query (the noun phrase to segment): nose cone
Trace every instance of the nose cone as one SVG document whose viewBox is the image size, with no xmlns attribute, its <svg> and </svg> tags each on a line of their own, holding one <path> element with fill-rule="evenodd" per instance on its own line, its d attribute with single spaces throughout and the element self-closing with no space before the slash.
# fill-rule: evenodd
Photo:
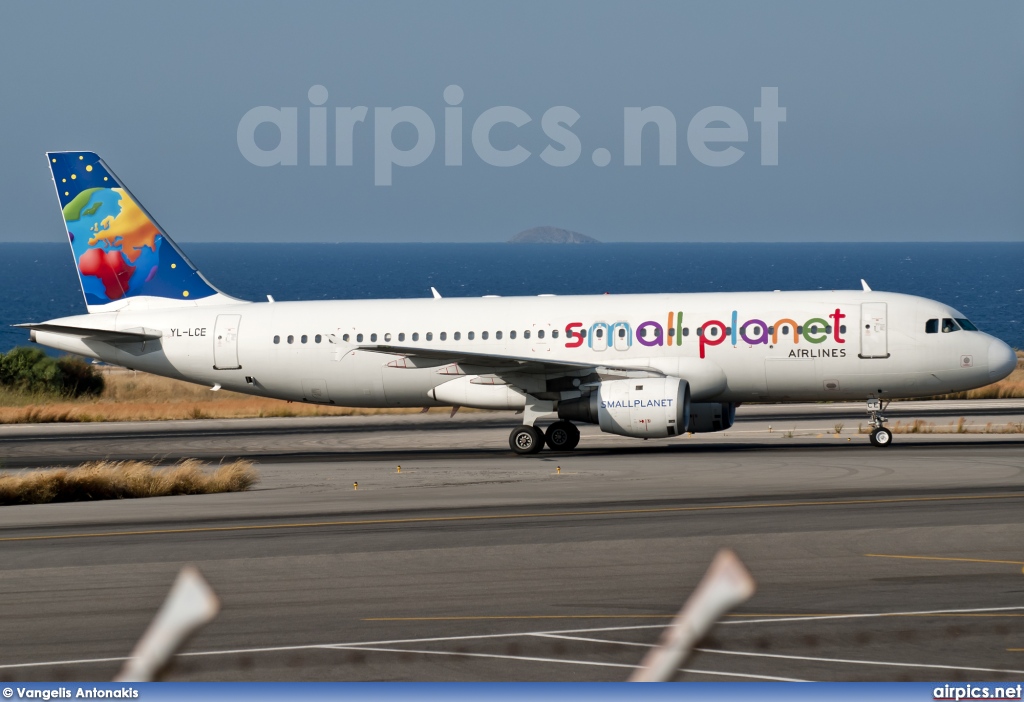
<svg viewBox="0 0 1024 702">
<path fill-rule="evenodd" d="M 992 339 L 989 346 L 988 355 L 988 364 L 990 381 L 995 382 L 1007 377 L 1017 367 L 1017 358 L 1015 353 L 1012 348 L 1005 343 L 998 339 Z"/>
</svg>

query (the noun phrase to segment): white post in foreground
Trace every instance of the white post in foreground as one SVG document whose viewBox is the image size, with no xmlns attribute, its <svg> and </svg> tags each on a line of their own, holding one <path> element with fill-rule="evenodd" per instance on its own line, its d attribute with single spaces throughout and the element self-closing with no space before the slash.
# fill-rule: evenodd
<svg viewBox="0 0 1024 702">
<path fill-rule="evenodd" d="M 167 598 L 154 619 L 135 647 L 130 658 L 115 678 L 114 682 L 152 682 L 189 637 L 216 616 L 220 607 L 219 599 L 195 567 L 186 565 L 180 572 Z"/>
<path fill-rule="evenodd" d="M 672 679 L 682 663 L 689 655 L 695 645 L 727 611 L 750 598 L 757 587 L 752 576 L 733 551 L 723 548 L 716 555 L 711 565 L 700 583 L 679 613 L 664 631 L 657 646 L 649 651 L 630 678 L 629 682 L 664 682 Z"/>
</svg>

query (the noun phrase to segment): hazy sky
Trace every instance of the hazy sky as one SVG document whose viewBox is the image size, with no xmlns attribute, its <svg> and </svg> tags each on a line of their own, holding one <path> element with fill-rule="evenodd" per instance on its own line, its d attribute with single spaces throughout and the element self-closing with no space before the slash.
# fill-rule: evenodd
<svg viewBox="0 0 1024 702">
<path fill-rule="evenodd" d="M 693 3 L 517 2 L 18 3 L 7 7 L 0 29 L 0 192 L 5 193 L 0 241 L 62 241 L 64 233 L 44 154 L 45 150 L 96 150 L 177 241 L 502 241 L 533 225 L 557 225 L 610 241 L 1024 240 L 1024 2 L 717 2 Z M 435 145 L 420 165 L 393 168 L 391 186 L 375 185 L 375 159 L 386 153 L 375 125 L 375 108 L 419 107 L 437 129 Z M 250 164 L 238 145 L 239 122 L 258 106 L 296 107 L 297 166 Z M 706 144 L 712 152 L 737 147 L 743 154 L 732 166 L 710 167 L 694 156 L 687 139 L 692 118 L 711 105 L 735 110 L 749 134 L 746 142 Z M 676 118 L 675 165 L 660 165 L 657 127 L 644 129 L 640 166 L 625 166 L 624 109 L 663 106 Z M 473 147 L 472 131 L 480 116 L 497 105 L 518 107 L 532 120 L 521 126 L 498 124 L 489 132 L 494 149 L 529 151 L 524 163 L 506 168 L 485 163 Z M 554 106 L 570 106 L 580 117 L 570 128 L 582 152 L 570 165 L 558 167 L 541 160 L 545 146 L 562 149 L 541 125 L 544 113 Z M 787 121 L 778 125 L 778 166 L 762 165 L 762 125 L 754 120 L 763 87 L 776 87 Z M 327 166 L 310 165 L 310 87 L 326 88 Z M 462 88 L 462 166 L 446 164 L 445 88 Z M 354 126 L 352 165 L 335 165 L 335 108 L 367 106 L 367 118 Z M 278 128 L 265 123 L 252 131 L 254 144 L 269 151 L 277 144 Z M 418 132 L 402 123 L 384 141 L 410 150 Z M 610 164 L 595 166 L 594 150 L 607 148 Z"/>
</svg>

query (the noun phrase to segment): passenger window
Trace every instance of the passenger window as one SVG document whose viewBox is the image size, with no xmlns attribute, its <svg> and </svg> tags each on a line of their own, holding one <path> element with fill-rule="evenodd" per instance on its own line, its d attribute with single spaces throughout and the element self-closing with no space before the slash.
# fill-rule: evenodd
<svg viewBox="0 0 1024 702">
<path fill-rule="evenodd" d="M 683 330 L 683 336 L 688 336 L 689 334 L 689 329 L 688 327 L 684 327 Z"/>
<path fill-rule="evenodd" d="M 538 337 L 539 339 L 543 339 L 545 336 L 545 332 L 543 329 L 538 331 Z"/>
<path fill-rule="evenodd" d="M 314 337 L 314 342 L 318 344 L 322 342 L 322 335 L 318 334 Z"/>
<path fill-rule="evenodd" d="M 925 332 L 928 334 L 933 334 L 938 333 L 938 319 L 930 319 L 926 321 L 925 328 Z"/>
<path fill-rule="evenodd" d="M 529 339 L 531 335 L 531 334 L 530 330 L 525 330 L 524 333 L 524 339 Z"/>
<path fill-rule="evenodd" d="M 461 332 L 456 331 L 453 336 L 453 340 L 457 341 L 461 340 Z"/>
<path fill-rule="evenodd" d="M 345 342 L 349 342 L 350 338 L 350 335 L 348 334 L 344 334 L 342 337 L 343 341 Z"/>
<path fill-rule="evenodd" d="M 275 335 L 273 338 L 273 343 L 275 344 L 279 344 L 280 342 L 280 337 L 279 335 Z"/>
<path fill-rule="evenodd" d="M 511 330 L 513 331 L 510 331 L 510 339 L 516 339 L 517 337 L 517 333 L 515 330 Z"/>
<path fill-rule="evenodd" d="M 377 340 L 377 333 L 371 333 L 370 337 L 370 341 L 372 342 L 376 342 Z"/>
<path fill-rule="evenodd" d="M 669 326 L 668 331 L 668 336 L 672 338 L 675 334 L 675 329 Z M 622 330 L 620 328 L 620 338 L 622 337 L 622 333 L 621 335 Z"/>
<path fill-rule="evenodd" d="M 595 335 L 597 339 L 602 339 L 603 337 L 603 328 L 599 327 L 595 330 Z M 646 334 L 646 329 L 645 332 Z"/>
<path fill-rule="evenodd" d="M 362 333 L 358 333 L 356 339 L 357 343 L 359 343 L 363 342 L 364 336 Z"/>
<path fill-rule="evenodd" d="M 427 332 L 426 335 L 426 341 L 432 341 L 433 339 L 433 333 L 431 332 Z"/>
<path fill-rule="evenodd" d="M 398 336 L 398 341 L 400 342 L 404 342 L 405 340 L 405 333 L 399 333 Z"/>
<path fill-rule="evenodd" d="M 495 337 L 497 340 L 501 340 L 503 335 L 502 331 L 497 331 L 495 335 Z"/>
<path fill-rule="evenodd" d="M 485 332 L 482 332 L 481 337 L 483 340 L 487 340 L 489 338 L 489 334 L 487 331 L 483 331 Z"/>
<path fill-rule="evenodd" d="M 308 341 L 308 336 L 306 335 L 302 335 L 300 339 L 300 340 L 302 344 L 306 344 Z"/>
<path fill-rule="evenodd" d="M 842 333 L 846 333 L 847 329 L 846 325 L 841 325 L 840 328 L 840 332 Z"/>
<path fill-rule="evenodd" d="M 797 334 L 803 335 L 803 326 L 801 325 L 797 327 Z"/>
<path fill-rule="evenodd" d="M 467 336 L 468 340 L 474 340 L 475 336 L 475 334 L 473 331 L 469 331 Z"/>
<path fill-rule="evenodd" d="M 385 333 L 384 337 L 384 341 L 386 342 L 390 342 L 392 337 L 391 338 L 391 333 Z"/>
<path fill-rule="evenodd" d="M 962 329 L 969 331 L 980 331 L 972 322 L 965 318 L 955 318 L 955 321 L 960 325 Z"/>
<path fill-rule="evenodd" d="M 442 331 L 439 335 L 439 340 L 444 341 L 447 339 L 447 333 Z"/>
<path fill-rule="evenodd" d="M 287 343 L 290 344 L 294 343 L 294 337 L 293 335 L 289 335 L 287 338 Z"/>
<path fill-rule="evenodd" d="M 412 341 L 416 342 L 417 341 L 419 340 L 419 334 L 418 332 L 414 332 L 412 335 Z"/>
<path fill-rule="evenodd" d="M 556 340 L 559 336 L 559 330 L 555 329 L 553 330 L 552 331 L 552 338 Z"/>
<path fill-rule="evenodd" d="M 621 338 L 625 338 L 626 334 L 625 332 L 625 328 L 619 328 L 618 333 L 618 337 Z"/>
</svg>

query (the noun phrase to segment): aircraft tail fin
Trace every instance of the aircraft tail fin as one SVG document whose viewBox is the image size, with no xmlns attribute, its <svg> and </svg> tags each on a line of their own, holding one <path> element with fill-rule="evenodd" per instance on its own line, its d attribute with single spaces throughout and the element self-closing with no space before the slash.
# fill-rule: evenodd
<svg viewBox="0 0 1024 702">
<path fill-rule="evenodd" d="M 47 155 L 84 296 L 91 313 L 120 307 L 133 298 L 149 298 L 153 304 L 192 306 L 201 300 L 230 302 L 235 300 L 224 295 L 208 282 L 151 216 L 98 156 L 91 152 L 54 152 Z"/>
</svg>

